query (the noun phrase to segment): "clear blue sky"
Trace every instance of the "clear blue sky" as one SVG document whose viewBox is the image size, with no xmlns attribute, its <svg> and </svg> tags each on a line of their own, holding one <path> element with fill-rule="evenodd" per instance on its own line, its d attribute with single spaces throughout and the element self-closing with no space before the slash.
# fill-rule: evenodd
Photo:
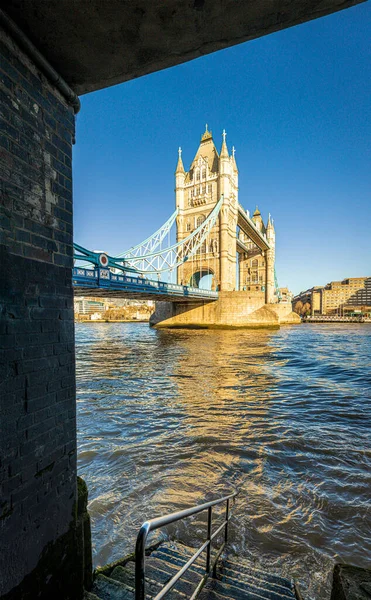
<svg viewBox="0 0 371 600">
<path fill-rule="evenodd" d="M 117 86 L 82 97 L 82 108 L 77 118 L 77 142 L 74 148 L 74 195 L 75 241 L 90 249 L 102 249 L 114 255 L 139 242 L 158 228 L 174 210 L 174 176 L 178 145 L 182 146 L 186 170 L 196 151 L 206 122 L 212 130 L 218 148 L 221 144 L 221 131 L 226 128 L 228 148 L 236 147 L 241 203 L 251 211 L 257 203 L 265 218 L 270 211 L 275 220 L 277 238 L 276 267 L 280 286 L 287 285 L 296 293 L 302 289 L 351 276 L 371 275 L 371 6 L 371 2 L 289 29 Z"/>
</svg>

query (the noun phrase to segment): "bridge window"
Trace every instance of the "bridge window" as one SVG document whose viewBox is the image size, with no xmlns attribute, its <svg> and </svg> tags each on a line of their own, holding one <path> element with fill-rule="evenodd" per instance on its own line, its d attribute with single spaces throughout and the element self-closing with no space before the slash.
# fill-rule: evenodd
<svg viewBox="0 0 371 600">
<path fill-rule="evenodd" d="M 200 171 L 201 170 L 197 169 L 196 174 L 196 181 L 199 182 L 200 180 Z"/>
<path fill-rule="evenodd" d="M 201 174 L 201 179 L 204 180 L 206 179 L 206 167 L 202 167 Z"/>
<path fill-rule="evenodd" d="M 257 269 L 258 267 L 258 261 L 259 260 L 256 259 L 252 260 L 252 261 L 251 265 L 253 269 Z"/>
<path fill-rule="evenodd" d="M 202 188 L 202 194 L 206 194 L 206 185 L 203 185 Z"/>
<path fill-rule="evenodd" d="M 258 283 L 258 272 L 256 271 L 255 270 L 252 274 L 252 283 Z"/>
<path fill-rule="evenodd" d="M 186 231 L 189 232 L 191 231 L 191 224 L 189 220 L 188 220 L 186 224 Z"/>
<path fill-rule="evenodd" d="M 205 220 L 205 216 L 203 215 L 199 215 L 197 218 L 196 223 L 196 227 L 199 227 Z"/>
</svg>

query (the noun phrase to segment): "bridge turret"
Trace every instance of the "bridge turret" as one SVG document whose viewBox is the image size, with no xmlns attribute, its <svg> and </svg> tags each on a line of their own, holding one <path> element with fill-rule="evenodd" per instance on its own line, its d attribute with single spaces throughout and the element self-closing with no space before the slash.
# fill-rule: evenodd
<svg viewBox="0 0 371 600">
<path fill-rule="evenodd" d="M 266 303 L 275 303 L 275 278 L 274 274 L 275 270 L 275 230 L 273 221 L 270 214 L 269 215 L 268 220 L 266 228 L 266 234 L 270 249 L 266 251 Z"/>
<path fill-rule="evenodd" d="M 234 157 L 230 157 L 226 142 L 226 133 L 223 129 L 223 138 L 219 161 L 219 188 L 220 196 L 224 197 L 223 205 L 220 214 L 220 278 L 221 290 L 226 291 L 232 291 L 236 289 L 236 238 L 237 216 L 237 195 L 238 191 L 235 182 L 235 175 L 233 163 Z"/>
<path fill-rule="evenodd" d="M 176 169 L 175 174 L 176 185 L 175 189 L 176 195 L 176 206 L 180 209 L 184 208 L 184 197 L 185 177 L 186 175 L 182 159 L 182 150 L 179 146 L 178 153 L 178 160 Z"/>
<path fill-rule="evenodd" d="M 184 207 L 185 209 L 184 200 L 185 180 L 186 174 L 182 159 L 182 150 L 179 146 L 178 153 L 178 160 L 176 169 L 175 174 L 175 184 L 176 206 L 178 210 L 177 223 L 177 241 L 181 240 L 185 237 L 184 226 Z"/>
<path fill-rule="evenodd" d="M 262 218 L 261 213 L 257 205 L 256 204 L 256 208 L 253 214 L 252 219 L 259 231 L 265 232 L 265 230 L 264 223 Z"/>
</svg>

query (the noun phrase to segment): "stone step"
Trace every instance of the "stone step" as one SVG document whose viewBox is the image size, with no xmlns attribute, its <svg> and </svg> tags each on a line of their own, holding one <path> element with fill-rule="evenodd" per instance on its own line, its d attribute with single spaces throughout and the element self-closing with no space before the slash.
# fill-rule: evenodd
<svg viewBox="0 0 371 600">
<path fill-rule="evenodd" d="M 269 589 L 277 592 L 282 595 L 292 592 L 293 586 L 290 581 L 278 576 L 276 577 L 259 570 L 247 567 L 243 567 L 238 573 L 235 569 L 231 569 L 228 563 L 222 559 L 217 571 L 218 577 L 219 578 L 227 583 L 234 582 L 234 585 L 240 586 L 247 582 L 251 582 L 258 586 L 263 584 Z"/>
<path fill-rule="evenodd" d="M 295 600 L 295 594 L 292 583 L 288 580 L 278 575 L 269 574 L 250 565 L 246 560 L 238 562 L 234 559 L 223 558 L 218 561 L 216 578 L 210 576 L 200 595 L 200 600 Z M 153 599 L 166 584 L 193 555 L 196 550 L 179 544 L 165 543 L 152 552 L 146 559 L 146 596 Z M 92 592 L 102 600 L 134 600 L 135 574 L 135 564 L 133 560 L 129 560 L 125 565 L 116 566 L 108 577 L 101 574 L 95 578 Z M 203 553 L 178 581 L 175 586 L 166 596 L 166 600 L 185 600 L 191 596 L 205 572 L 206 553 Z M 97 600 L 88 597 L 83 600 Z"/>
<path fill-rule="evenodd" d="M 198 600 L 228 600 L 228 596 L 225 596 L 211 589 L 207 586 L 205 586 L 200 595 Z M 267 600 L 255 592 L 250 593 L 246 592 L 241 592 L 241 595 L 239 596 L 239 600 Z"/>
<path fill-rule="evenodd" d="M 134 590 L 129 587 L 123 583 L 115 580 L 102 574 L 98 574 L 94 580 L 92 588 L 92 593 L 96 595 L 101 600 L 134 600 Z"/>
<path fill-rule="evenodd" d="M 248 598 L 252 598 L 262 600 L 295 600 L 295 596 L 290 593 L 290 596 L 286 590 L 284 594 L 266 588 L 264 584 L 256 585 L 253 583 L 247 583 L 242 586 L 238 586 L 231 583 L 225 583 L 217 579 L 209 578 L 207 583 L 200 597 L 202 596 L 203 600 L 206 600 L 209 592 L 212 592 L 225 599 L 230 599 L 239 600 Z"/>
<path fill-rule="evenodd" d="M 242 591 L 249 592 L 262 590 L 258 593 L 264 597 L 290 600 L 294 598 L 290 582 L 280 579 L 288 585 L 282 586 L 267 580 L 264 573 L 258 572 L 258 576 L 254 571 L 253 577 L 250 572 L 248 579 L 233 572 L 226 575 L 219 566 L 217 572 L 218 589 L 214 589 L 219 593 L 225 594 L 224 584 L 231 586 L 228 590 L 228 594 L 232 598 L 239 596 Z M 184 560 L 179 559 L 179 564 L 175 565 L 163 559 L 152 559 L 152 565 L 162 573 L 162 577 L 161 582 L 166 583 L 179 569 L 179 565 L 184 564 Z M 186 583 L 180 588 L 187 594 L 192 592 L 200 580 L 204 572 L 200 573 L 192 570 L 192 566 L 183 576 L 180 581 Z M 151 572 L 148 576 L 155 580 L 156 575 Z M 147 571 L 147 563 L 150 569 L 149 559 L 146 564 L 146 573 Z M 208 581 L 212 581 L 211 577 Z"/>
<path fill-rule="evenodd" d="M 242 566 L 243 573 L 239 572 L 235 570 L 235 563 L 223 560 L 218 563 L 217 570 L 217 579 L 210 578 L 205 588 L 225 597 L 234 598 L 238 598 L 243 594 L 255 594 L 262 598 L 269 600 L 294 600 L 295 596 L 291 582 L 284 578 L 255 569 L 246 564 Z M 163 561 L 162 569 L 172 574 L 176 572 L 193 553 L 192 549 L 178 545 L 164 546 L 157 549 L 156 552 L 151 554 L 151 557 L 156 554 L 157 559 Z M 186 574 L 193 574 L 204 574 L 204 563 L 202 567 L 198 565 L 192 565 Z"/>
<path fill-rule="evenodd" d="M 179 568 L 174 567 L 158 559 L 154 559 L 151 557 L 146 559 L 146 581 L 150 584 L 156 584 L 160 590 L 179 570 Z M 176 584 L 175 589 L 182 595 L 189 597 L 201 579 L 201 575 L 187 571 Z M 134 562 L 128 562 L 125 566 L 113 571 L 110 576 L 115 578 L 115 573 L 128 585 L 134 587 L 135 583 L 135 566 Z"/>
<path fill-rule="evenodd" d="M 249 579 L 263 581 L 274 586 L 278 586 L 277 591 L 280 591 L 280 588 L 285 588 L 291 591 L 293 586 L 290 581 L 278 575 L 268 573 L 251 566 L 248 562 L 241 559 L 240 564 L 228 559 L 224 558 L 218 562 L 217 572 L 221 579 L 226 581 L 230 578 L 242 580 Z M 173 546 L 160 546 L 156 551 L 156 556 L 178 566 L 182 564 L 191 557 L 194 551 L 187 547 L 177 544 L 176 548 Z M 200 573 L 204 571 L 204 559 L 203 557 L 202 566 L 196 564 L 191 567 Z M 150 557 L 154 556 L 153 552 Z M 200 556 L 204 557 L 204 553 Z"/>
<path fill-rule="evenodd" d="M 291 582 L 287 579 L 281 576 L 275 574 L 267 573 L 263 571 L 252 566 L 245 560 L 243 558 L 239 559 L 238 558 L 239 562 L 234 561 L 229 558 L 223 558 L 222 561 L 223 568 L 228 571 L 230 570 L 234 573 L 238 573 L 244 576 L 254 575 L 254 572 L 258 578 L 261 574 L 265 579 L 283 587 L 287 587 L 291 589 Z"/>
<path fill-rule="evenodd" d="M 100 600 L 100 598 L 93 593 L 86 591 L 85 590 L 83 600 Z"/>
</svg>

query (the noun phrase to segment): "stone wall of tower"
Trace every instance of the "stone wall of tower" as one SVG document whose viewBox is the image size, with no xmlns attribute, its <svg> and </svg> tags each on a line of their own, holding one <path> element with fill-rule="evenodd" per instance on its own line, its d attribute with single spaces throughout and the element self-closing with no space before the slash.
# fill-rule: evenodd
<svg viewBox="0 0 371 600">
<path fill-rule="evenodd" d="M 176 172 L 176 204 L 178 208 L 177 227 L 177 240 L 179 241 L 189 236 L 210 213 L 223 195 L 224 201 L 219 217 L 202 249 L 185 263 L 178 268 L 177 277 L 178 284 L 197 285 L 198 274 L 212 274 L 212 289 L 222 289 L 231 291 L 236 289 L 236 239 L 238 192 L 238 175 L 234 157 L 230 157 L 224 141 L 220 158 L 216 148 L 211 133 L 206 130 L 201 140 L 199 148 L 188 172 L 185 172 L 180 156 Z"/>
<path fill-rule="evenodd" d="M 266 303 L 271 304 L 277 301 L 275 295 L 275 233 L 273 225 L 269 218 L 267 229 L 267 237 L 270 247 L 270 249 L 266 251 Z"/>
<path fill-rule="evenodd" d="M 177 227 L 177 240 L 179 241 L 189 236 L 199 225 L 202 221 L 206 219 L 219 200 L 218 170 L 219 166 L 219 157 L 210 132 L 206 132 L 201 141 L 199 148 L 188 172 L 184 171 L 183 163 L 178 161 L 176 176 L 176 204 L 178 208 Z M 195 284 L 194 276 L 200 273 L 213 275 L 212 289 L 218 289 L 220 282 L 219 255 L 219 223 L 215 224 L 207 241 L 201 251 L 191 257 L 189 261 L 179 267 L 177 274 L 177 283 L 186 285 Z"/>
<path fill-rule="evenodd" d="M 240 239 L 248 249 L 248 253 L 239 253 L 239 290 L 244 291 L 265 291 L 266 298 L 266 302 L 271 304 L 277 302 L 277 298 L 275 294 L 275 232 L 273 224 L 270 217 L 266 226 L 265 226 L 259 210 L 257 208 L 252 219 L 259 230 L 266 236 L 271 248 L 265 252 L 260 250 L 246 235 L 241 232 L 239 234 Z"/>
<path fill-rule="evenodd" d="M 237 289 L 236 274 L 236 237 L 237 225 L 238 203 L 238 188 L 237 171 L 234 167 L 234 160 L 229 156 L 225 140 L 225 134 L 223 133 L 223 142 L 220 156 L 219 179 L 219 194 L 224 197 L 223 205 L 219 216 L 220 230 L 220 276 L 221 284 L 220 289 L 224 291 L 233 291 Z"/>
</svg>

